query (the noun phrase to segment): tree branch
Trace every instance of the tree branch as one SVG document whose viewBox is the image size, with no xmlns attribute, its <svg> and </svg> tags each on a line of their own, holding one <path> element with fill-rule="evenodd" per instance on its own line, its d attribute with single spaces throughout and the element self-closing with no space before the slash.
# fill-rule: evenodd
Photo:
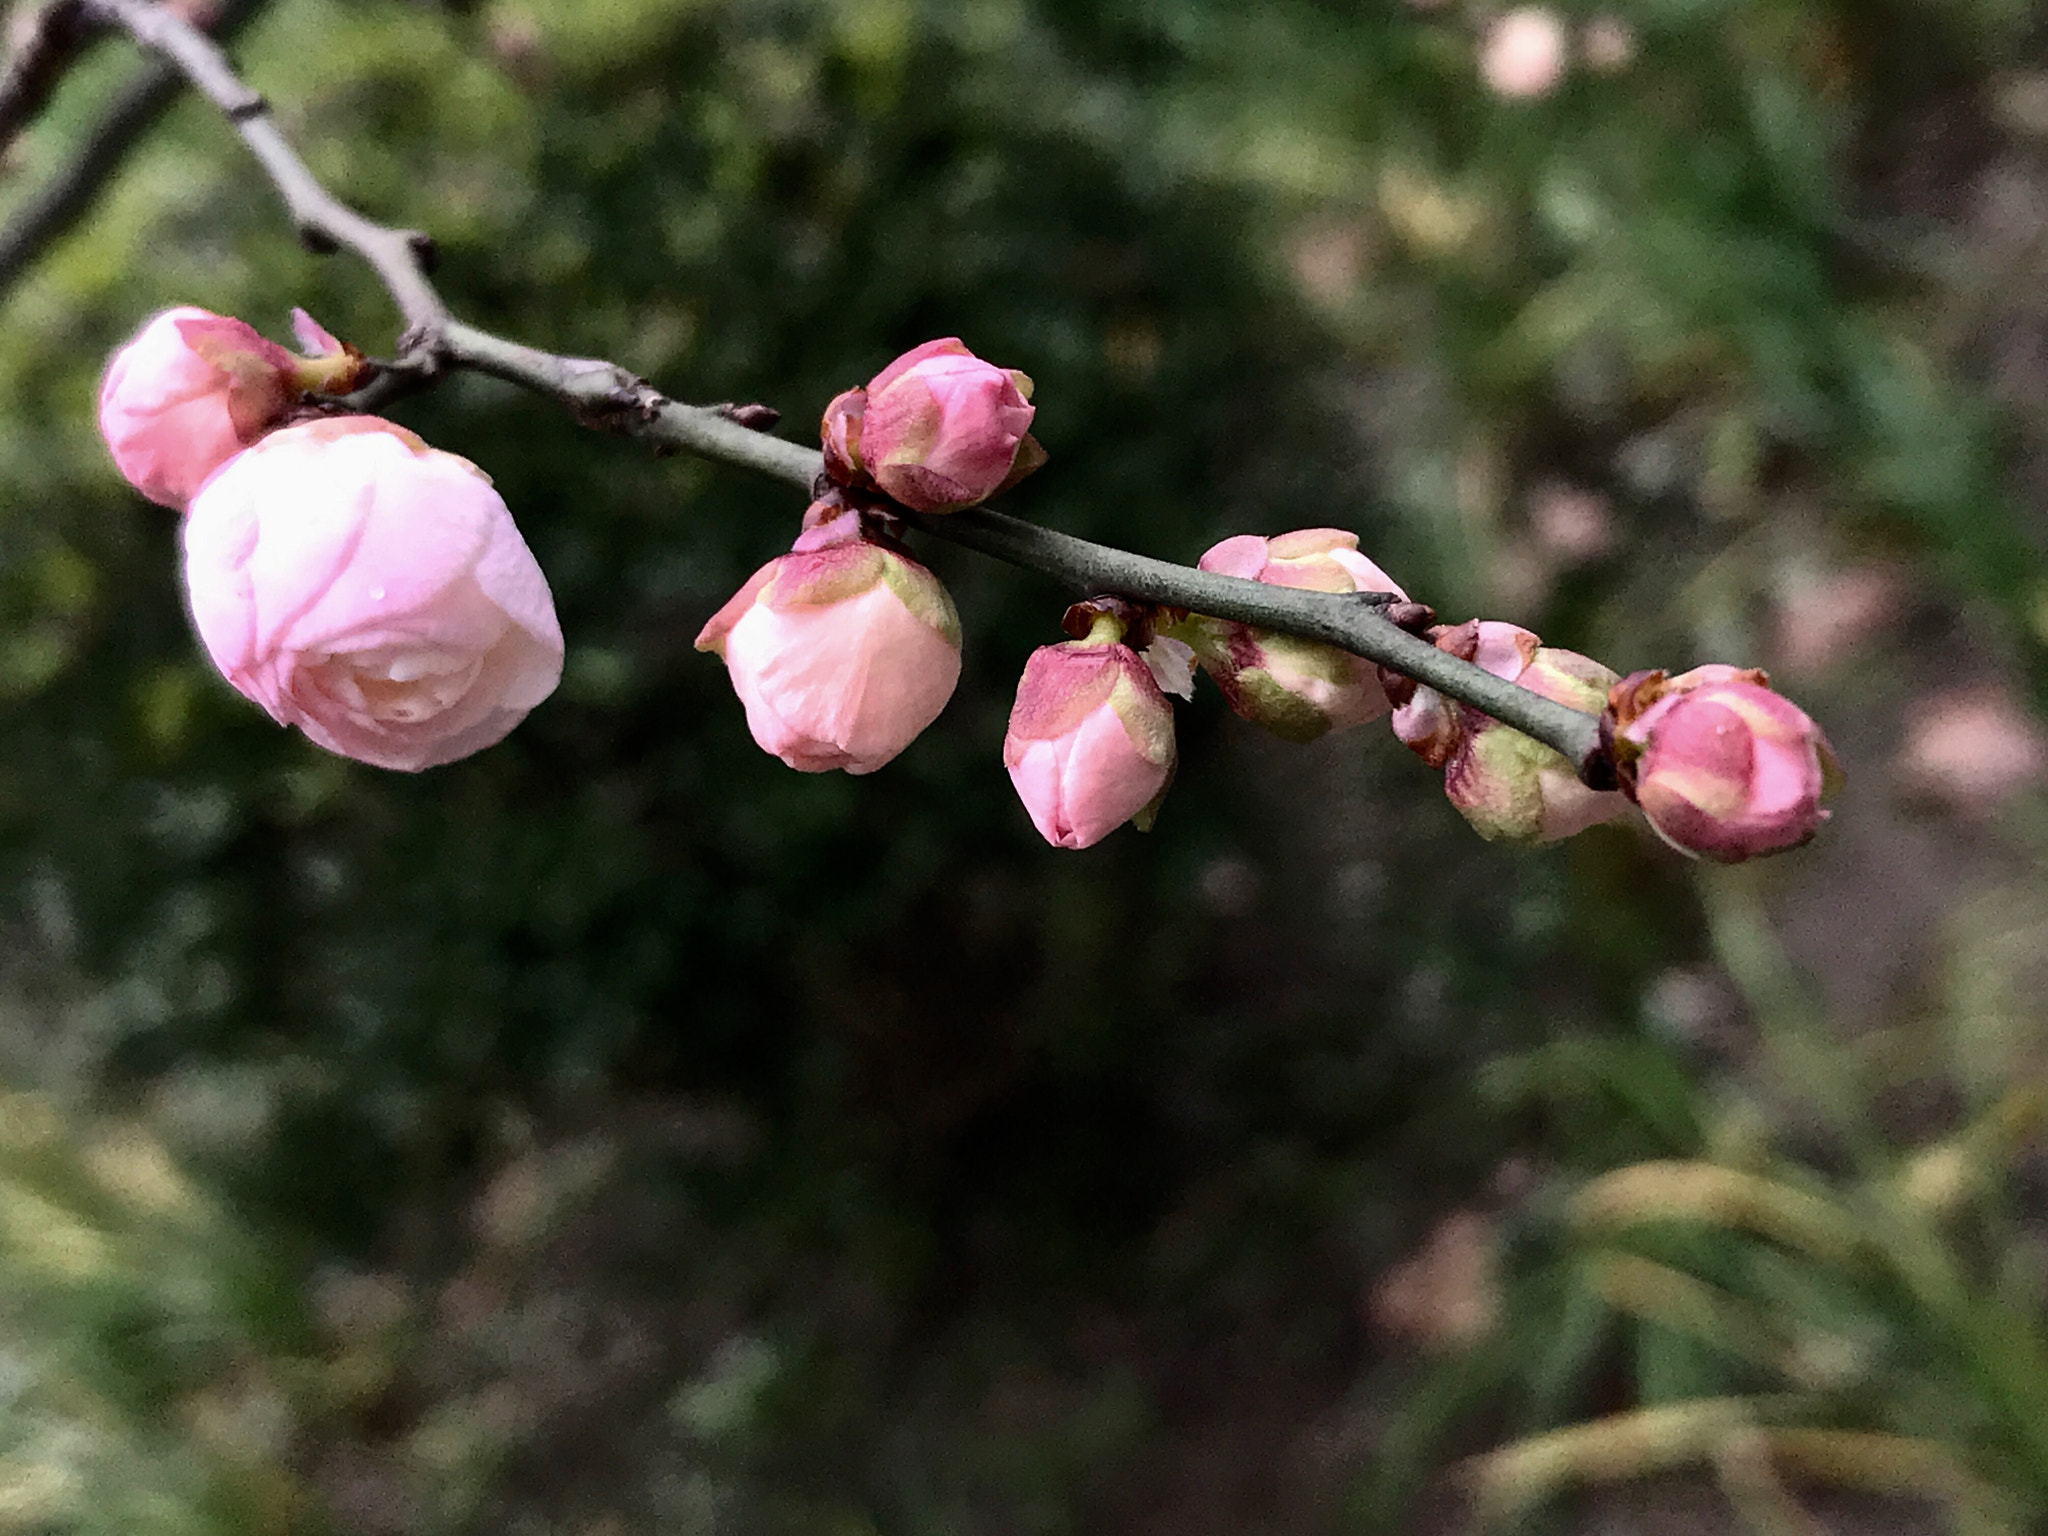
<svg viewBox="0 0 2048 1536">
<path fill-rule="evenodd" d="M 364 258 L 376 271 L 412 329 L 427 333 L 447 319 L 446 309 L 426 275 L 434 259 L 432 242 L 422 232 L 391 229 L 368 220 L 327 193 L 279 130 L 263 97 L 241 80 L 218 45 L 174 11 L 151 0 L 81 0 L 89 12 L 122 29 L 160 55 L 234 124 L 287 205 L 303 242 L 318 253 L 346 247 Z"/>
<path fill-rule="evenodd" d="M 81 0 L 88 11 L 161 54 L 234 124 L 281 195 L 309 246 L 353 250 L 376 270 L 407 325 L 398 360 L 350 403 L 366 407 L 424 385 L 449 368 L 482 372 L 560 401 L 583 423 L 615 431 L 664 451 L 682 451 L 772 476 L 808 492 L 823 470 L 820 451 L 748 429 L 716 411 L 677 402 L 613 362 L 557 356 L 480 330 L 452 317 L 429 278 L 432 244 L 420 233 L 380 226 L 339 202 L 321 186 L 277 128 L 262 97 L 238 77 L 217 45 L 174 13 L 148 0 Z M 1428 685 L 1546 743 L 1596 783 L 1607 767 L 1596 716 L 1568 708 L 1461 661 L 1394 625 L 1379 609 L 1385 595 L 1315 593 L 1216 574 L 1102 546 L 982 508 L 941 515 L 907 514 L 906 521 L 930 534 L 1068 583 L 1080 594 L 1111 593 L 1325 641 Z"/>
<path fill-rule="evenodd" d="M 71 227 L 129 151 L 177 96 L 185 76 L 169 62 L 151 61 L 140 67 L 115 93 L 104 115 L 85 137 L 76 156 L 57 171 L 19 208 L 0 234 L 0 292 L 5 290 L 38 260 L 50 244 Z M 266 0 L 227 0 L 214 23 L 217 35 L 231 38 L 261 9 Z M 80 13 L 91 11 L 85 0 L 80 0 Z"/>
</svg>

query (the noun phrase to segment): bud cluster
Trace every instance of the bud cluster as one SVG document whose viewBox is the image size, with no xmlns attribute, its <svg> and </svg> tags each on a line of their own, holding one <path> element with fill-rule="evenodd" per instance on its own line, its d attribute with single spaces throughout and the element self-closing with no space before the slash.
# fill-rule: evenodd
<svg viewBox="0 0 2048 1536">
<path fill-rule="evenodd" d="M 1330 646 L 1244 624 L 1195 615 L 1179 628 L 1235 713 L 1290 741 L 1308 742 L 1336 729 L 1366 724 L 1387 714 L 1391 706 L 1372 663 Z M 1385 592 L 1405 601 L 1406 595 L 1379 567 L 1358 552 L 1358 538 L 1349 531 L 1310 528 L 1269 539 L 1244 534 L 1222 541 L 1199 558 L 1199 569 L 1279 586 L 1327 593 Z"/>
<path fill-rule="evenodd" d="M 1620 792 L 1600 792 L 1582 783 L 1574 766 L 1555 750 L 1429 687 L 1395 684 L 1406 698 L 1391 720 L 1395 735 L 1432 767 L 1443 769 L 1446 796 L 1483 837 L 1539 844 L 1558 840 L 1622 814 L 1627 804 Z M 1544 646 L 1533 632 L 1504 622 L 1476 620 L 1430 631 L 1438 648 L 1555 702 L 1598 715 L 1616 678 L 1611 670 L 1575 652 Z"/>
<path fill-rule="evenodd" d="M 1057 848 L 1088 848 L 1125 823 L 1150 827 L 1177 763 L 1171 696 L 1193 697 L 1193 665 L 1208 673 L 1234 713 L 1289 741 L 1304 742 L 1390 716 L 1394 735 L 1442 774 L 1446 797 L 1483 837 L 1538 844 L 1556 841 L 1640 807 L 1659 834 L 1688 853 L 1738 860 L 1808 838 L 1826 815 L 1818 803 L 1833 760 L 1817 728 L 1754 673 L 1706 667 L 1667 684 L 1660 673 L 1628 678 L 1512 624 L 1476 620 L 1426 631 L 1439 649 L 1540 697 L 1602 719 L 1615 773 L 1594 786 L 1561 753 L 1470 706 L 1333 646 L 1243 622 L 1104 596 L 1070 608 L 1063 625 L 1072 639 L 1034 650 L 1023 669 L 1004 742 L 1004 764 L 1035 829 Z M 706 627 L 697 644 L 724 656 L 757 743 L 798 769 L 870 772 L 900 752 L 941 710 L 959 674 L 959 625 L 942 587 L 883 531 L 894 507 L 927 514 L 956 512 L 1016 483 L 1045 459 L 1029 432 L 1031 381 L 944 338 L 916 348 L 829 404 L 820 423 L 828 497 L 813 506 L 794 550 L 765 566 Z M 1418 630 L 1432 618 L 1341 529 L 1309 528 L 1269 537 L 1235 535 L 1200 557 L 1201 570 L 1301 591 L 1376 596 L 1394 621 Z"/>
<path fill-rule="evenodd" d="M 364 358 L 297 312 L 298 357 L 239 321 L 184 307 L 155 317 L 109 364 L 100 398 L 100 426 L 119 470 L 144 495 L 184 512 L 185 577 L 194 627 L 232 686 L 333 752 L 381 766 L 416 771 L 496 743 L 557 685 L 564 647 L 545 578 L 485 473 L 388 422 L 320 403 L 363 382 Z M 1202 571 L 1304 592 L 1360 595 L 1461 663 L 1600 721 L 1601 754 L 1584 765 L 1462 701 L 1336 647 L 1245 622 L 1103 596 L 1068 609 L 1065 641 L 1040 647 L 1026 661 L 1003 743 L 1003 763 L 1035 829 L 1057 848 L 1089 848 L 1127 822 L 1149 828 L 1177 766 L 1172 695 L 1192 699 L 1196 667 L 1212 678 L 1232 712 L 1284 739 L 1300 743 L 1390 717 L 1393 735 L 1441 774 L 1446 797 L 1484 838 L 1552 843 L 1638 807 L 1658 835 L 1686 853 L 1730 862 L 1793 847 L 1814 835 L 1839 772 L 1824 735 L 1759 672 L 1718 665 L 1627 676 L 1499 620 L 1440 626 L 1340 529 L 1228 537 L 1200 557 Z M 696 646 L 722 658 L 756 743 L 798 771 L 869 774 L 896 758 L 945 708 L 961 673 L 962 626 L 947 590 L 900 542 L 906 518 L 959 512 L 1016 483 L 1046 458 L 1030 432 L 1032 382 L 947 338 L 920 345 L 829 404 L 821 421 L 824 473 L 790 550 L 764 564 L 703 627 Z"/>
</svg>

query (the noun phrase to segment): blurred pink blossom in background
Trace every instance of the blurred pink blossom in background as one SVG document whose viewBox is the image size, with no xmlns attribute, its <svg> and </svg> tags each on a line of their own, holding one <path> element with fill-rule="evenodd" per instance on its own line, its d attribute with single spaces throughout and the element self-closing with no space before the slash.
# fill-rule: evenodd
<svg viewBox="0 0 2048 1536">
<path fill-rule="evenodd" d="M 1907 712 L 1907 737 L 1898 759 L 1897 768 L 1909 788 L 1960 809 L 1985 807 L 2040 784 L 2048 773 L 2048 744 L 2041 727 L 2007 689 L 1994 683 L 1929 697 Z"/>
<path fill-rule="evenodd" d="M 1603 13 L 1587 22 L 1581 34 L 1581 48 L 1588 67 L 1600 74 L 1615 74 L 1625 69 L 1636 59 L 1637 39 L 1634 29 L 1626 20 L 1610 13 Z"/>
<path fill-rule="evenodd" d="M 1608 499 L 1601 493 L 1560 481 L 1548 481 L 1536 487 L 1529 496 L 1527 513 L 1531 531 L 1540 549 L 1563 566 L 1573 566 L 1598 558 L 1611 550 L 1616 539 L 1615 522 Z"/>
<path fill-rule="evenodd" d="M 1779 600 L 1774 617 L 1774 648 L 1778 664 L 1787 672 L 1808 677 L 1822 674 L 1858 653 L 1875 633 L 1896 620 L 1904 610 L 1905 584 L 1903 573 L 1892 565 L 1874 562 L 1838 568 L 1792 583 Z"/>
</svg>

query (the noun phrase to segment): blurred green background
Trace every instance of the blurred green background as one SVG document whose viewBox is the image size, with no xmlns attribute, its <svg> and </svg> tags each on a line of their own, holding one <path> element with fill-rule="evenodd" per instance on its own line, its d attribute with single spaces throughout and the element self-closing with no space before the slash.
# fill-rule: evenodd
<svg viewBox="0 0 2048 1536">
<path fill-rule="evenodd" d="M 618 359 L 685 399 L 773 402 L 797 438 L 830 395 L 935 334 L 1032 374 L 1051 463 L 1005 506 L 1065 530 L 1186 561 L 1227 533 L 1337 524 L 1443 615 L 1509 618 L 1624 670 L 1761 663 L 1833 733 L 1851 780 L 1818 844 L 1765 866 L 1701 871 L 1625 824 L 1540 852 L 1481 844 L 1380 727 L 1290 748 L 1232 720 L 1209 688 L 1180 713 L 1181 771 L 1156 828 L 1074 855 L 1038 843 L 998 762 L 1013 680 L 1075 593 L 934 545 L 969 635 L 962 690 L 936 728 L 876 777 L 798 776 L 758 751 L 698 626 L 796 527 L 788 491 L 584 431 L 549 404 L 463 376 L 397 414 L 493 474 L 550 576 L 570 646 L 564 687 L 501 748 L 413 779 L 345 763 L 280 730 L 211 675 L 180 610 L 175 523 L 111 472 L 90 409 L 104 355 L 159 306 L 198 302 L 282 335 L 293 303 L 375 353 L 394 344 L 392 308 L 360 263 L 306 255 L 226 125 L 181 103 L 0 307 L 0 1528 L 28 1532 L 1035 1533 L 2028 1531 L 2048 1512 L 2048 1163 L 2035 1132 L 2048 1040 L 2044 497 L 2048 482 L 2048 10 L 2019 0 L 1657 0 L 1555 9 L 1571 57 L 1546 94 L 1501 97 L 1481 77 L 1492 11 L 1381 0 L 271 0 L 235 50 L 319 174 L 356 207 L 439 238 L 444 292 L 465 319 L 545 347 Z M 0 220 L 71 156 L 136 60 L 111 40 L 83 59 L 0 173 Z"/>
</svg>

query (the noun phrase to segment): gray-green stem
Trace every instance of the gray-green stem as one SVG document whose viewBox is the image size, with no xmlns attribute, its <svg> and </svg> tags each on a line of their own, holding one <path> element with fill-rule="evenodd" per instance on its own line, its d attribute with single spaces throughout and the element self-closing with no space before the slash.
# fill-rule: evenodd
<svg viewBox="0 0 2048 1536">
<path fill-rule="evenodd" d="M 366 408 L 428 384 L 448 368 L 484 373 L 558 400 L 581 420 L 650 444 L 770 475 L 808 492 L 823 468 L 819 450 L 747 429 L 715 410 L 677 402 L 613 362 L 559 356 L 484 332 L 453 317 L 428 277 L 433 245 L 423 234 L 379 225 L 338 201 L 320 184 L 276 126 L 261 95 L 244 83 L 212 40 L 171 11 L 147 0 L 84 0 L 86 10 L 159 53 L 230 119 L 257 158 L 309 246 L 352 250 L 371 265 L 398 307 L 406 326 L 399 359 L 356 400 Z M 1111 593 L 1322 640 L 1434 688 L 1548 744 L 1597 781 L 1605 765 L 1596 716 L 1569 709 L 1441 651 L 1386 619 L 1372 594 L 1319 594 L 1206 572 L 1082 540 L 983 507 L 942 515 L 909 514 L 905 521 L 932 535 L 1062 581 L 1080 594 Z"/>
</svg>

